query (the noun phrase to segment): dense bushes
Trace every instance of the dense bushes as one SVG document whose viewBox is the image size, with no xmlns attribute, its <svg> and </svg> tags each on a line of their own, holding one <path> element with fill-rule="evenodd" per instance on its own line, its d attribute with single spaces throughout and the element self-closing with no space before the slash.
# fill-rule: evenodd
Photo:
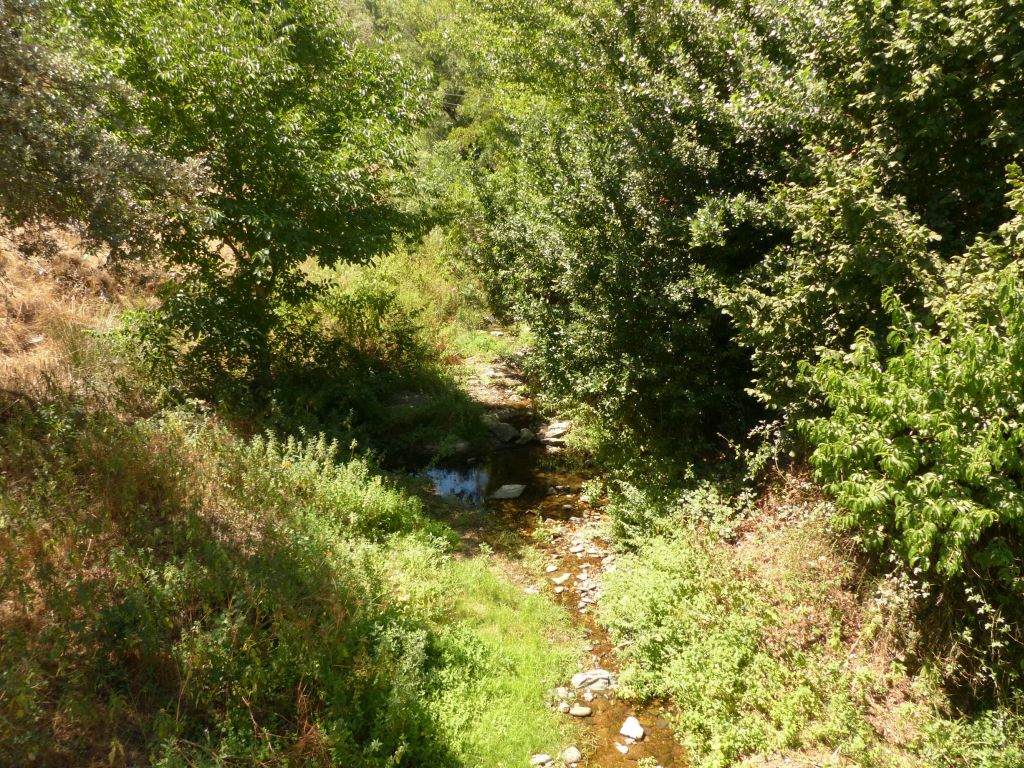
<svg viewBox="0 0 1024 768">
<path fill-rule="evenodd" d="M 38 0 L 13 0 L 0 6 L 0 173 L 5 181 L 0 192 L 0 212 L 15 224 L 53 222 L 79 227 L 93 242 L 108 245 L 114 254 L 149 258 L 171 218 L 202 215 L 193 191 L 206 182 L 195 158 L 169 158 L 157 149 L 139 145 L 145 128 L 126 111 L 137 108 L 141 95 L 123 80 L 89 62 L 84 54 L 88 47 L 86 39 L 66 29 L 61 47 L 40 43 L 54 33 L 52 19 Z"/>
<path fill-rule="evenodd" d="M 928 313 L 923 301 L 939 263 L 1008 219 L 1004 168 L 1020 149 L 1024 118 L 1015 100 L 1021 69 L 1012 63 L 1020 34 L 1020 10 L 1007 2 L 884 5 L 867 2 L 708 3 L 690 0 L 643 3 L 478 3 L 453 1 L 460 23 L 452 26 L 444 13 L 406 15 L 452 92 L 459 93 L 437 178 L 451 179 L 451 158 L 460 155 L 476 201 L 467 204 L 464 183 L 452 184 L 461 224 L 472 223 L 466 249 L 491 279 L 497 299 L 535 331 L 534 369 L 550 396 L 588 411 L 613 429 L 630 431 L 637 444 L 700 445 L 718 432 L 734 435 L 753 426 L 760 413 L 748 397 L 752 393 L 787 418 L 812 409 L 795 363 L 850 344 L 861 326 L 883 335 L 889 320 L 880 300 L 884 289 L 895 288 L 913 311 Z"/>
<path fill-rule="evenodd" d="M 915 324 L 892 292 L 887 299 L 895 322 L 887 337 L 890 352 L 883 359 L 875 339 L 865 331 L 848 354 L 829 357 L 813 369 L 811 379 L 829 406 L 831 415 L 806 422 L 804 428 L 815 449 L 812 457 L 818 476 L 844 510 L 839 522 L 852 529 L 874 550 L 894 553 L 911 570 L 946 587 L 957 585 L 960 599 L 980 591 L 977 644 L 996 655 L 1021 641 L 1021 549 L 1024 544 L 1024 429 L 1021 424 L 1024 407 L 1024 299 L 1020 268 L 1020 217 L 1004 227 L 1002 242 L 980 242 L 952 266 L 933 311 L 938 321 L 933 329 Z M 1024 215 L 1020 186 L 1013 195 L 1014 207 Z"/>
</svg>

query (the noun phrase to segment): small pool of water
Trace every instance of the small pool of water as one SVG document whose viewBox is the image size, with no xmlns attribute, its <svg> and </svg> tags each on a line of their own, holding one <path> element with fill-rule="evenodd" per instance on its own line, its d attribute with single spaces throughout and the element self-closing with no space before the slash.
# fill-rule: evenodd
<svg viewBox="0 0 1024 768">
<path fill-rule="evenodd" d="M 437 467 L 429 469 L 425 472 L 426 477 L 432 482 L 436 494 L 445 498 L 457 500 L 467 506 L 478 506 L 485 500 L 488 492 L 492 474 L 489 468 L 485 466 L 464 466 L 460 467 Z"/>
<path fill-rule="evenodd" d="M 549 484 L 546 473 L 538 466 L 544 453 L 539 446 L 523 446 L 498 450 L 484 457 L 477 463 L 466 462 L 429 468 L 422 473 L 432 483 L 436 495 L 456 501 L 468 507 L 484 506 L 490 494 L 504 484 L 522 484 L 527 486 L 523 496 L 515 501 L 528 505 L 542 499 Z"/>
</svg>

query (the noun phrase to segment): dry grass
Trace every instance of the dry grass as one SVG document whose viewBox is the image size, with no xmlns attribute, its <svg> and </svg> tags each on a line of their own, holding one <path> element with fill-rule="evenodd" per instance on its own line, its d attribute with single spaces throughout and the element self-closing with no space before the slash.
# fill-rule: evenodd
<svg viewBox="0 0 1024 768">
<path fill-rule="evenodd" d="M 158 280 L 156 271 L 135 265 L 107 266 L 105 254 L 91 250 L 72 231 L 49 228 L 10 228 L 0 219 L 0 389 L 20 393 L 30 393 L 58 371 L 70 338 L 83 328 L 108 328 L 114 324 L 118 312 L 152 296 Z"/>
<path fill-rule="evenodd" d="M 830 505 L 805 467 L 775 476 L 759 500 L 756 510 L 739 526 L 734 553 L 782 619 L 780 626 L 766 628 L 764 639 L 769 651 L 781 659 L 794 649 L 813 651 L 818 658 L 838 664 L 850 682 L 852 700 L 859 702 L 865 717 L 891 765 L 920 765 L 909 752 L 921 736 L 920 725 L 940 703 L 938 691 L 916 684 L 909 658 L 920 641 L 915 625 L 913 596 L 875 567 L 854 540 L 829 528 Z M 743 763 L 752 766 L 844 765 L 835 755 L 793 753 Z"/>
</svg>

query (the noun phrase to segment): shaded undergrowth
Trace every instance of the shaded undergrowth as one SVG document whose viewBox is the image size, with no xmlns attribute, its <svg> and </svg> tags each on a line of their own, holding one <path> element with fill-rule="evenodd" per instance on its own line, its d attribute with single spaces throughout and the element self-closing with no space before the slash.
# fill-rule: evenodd
<svg viewBox="0 0 1024 768">
<path fill-rule="evenodd" d="M 421 501 L 383 480 L 371 464 L 325 438 L 240 437 L 202 407 L 132 408 L 148 400 L 123 351 L 84 335 L 76 352 L 32 392 L 5 400 L 0 422 L 0 562 L 0 742 L 5 760 L 17 765 L 154 764 L 165 766 L 262 765 L 510 765 L 523 763 L 533 751 L 556 750 L 560 729 L 542 694 L 564 675 L 572 655 L 563 619 L 554 608 L 507 585 L 485 563 L 472 566 L 450 560 L 453 533 L 424 514 Z M 501 637 L 524 637 L 519 655 L 503 653 Z"/>
</svg>

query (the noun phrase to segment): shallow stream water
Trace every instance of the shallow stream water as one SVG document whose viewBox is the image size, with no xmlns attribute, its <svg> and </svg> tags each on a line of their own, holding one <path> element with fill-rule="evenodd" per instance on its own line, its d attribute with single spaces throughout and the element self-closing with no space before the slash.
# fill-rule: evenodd
<svg viewBox="0 0 1024 768">
<path fill-rule="evenodd" d="M 600 534 L 605 502 L 581 498 L 582 485 L 590 477 L 584 472 L 566 470 L 548 448 L 536 443 L 528 446 L 498 449 L 476 460 L 430 469 L 426 473 L 436 492 L 458 505 L 478 510 L 503 530 L 515 531 L 524 545 L 536 548 L 555 570 L 537 575 L 536 590 L 546 593 L 569 613 L 585 634 L 589 654 L 580 660 L 580 670 L 601 668 L 617 676 L 619 669 L 617 655 L 604 628 L 595 619 L 594 614 L 600 607 L 600 576 L 615 564 L 611 546 Z M 574 702 L 592 708 L 591 716 L 580 719 L 585 734 L 578 745 L 585 755 L 579 765 L 594 768 L 635 767 L 641 758 L 652 758 L 663 768 L 686 766 L 684 750 L 672 736 L 664 707 L 657 701 L 641 705 L 618 698 L 614 689 L 596 694 L 591 702 L 584 700 L 582 689 Z M 633 742 L 620 735 L 619 730 L 630 715 L 636 717 L 645 730 L 644 739 Z M 525 484 L 521 497 L 509 500 L 493 500 L 488 497 L 504 484 Z M 557 531 L 552 539 L 532 536 L 536 527 L 542 524 Z M 556 577 L 570 574 L 560 585 L 555 583 Z M 568 679 L 560 684 L 572 690 Z"/>
</svg>

